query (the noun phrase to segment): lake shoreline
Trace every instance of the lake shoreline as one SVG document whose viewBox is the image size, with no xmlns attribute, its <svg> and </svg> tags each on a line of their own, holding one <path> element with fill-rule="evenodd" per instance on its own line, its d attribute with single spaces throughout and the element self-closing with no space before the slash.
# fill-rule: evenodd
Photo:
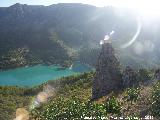
<svg viewBox="0 0 160 120">
<path fill-rule="evenodd" d="M 72 65 L 72 69 L 68 68 L 65 68 L 59 65 L 47 65 L 41 64 L 34 66 L 21 67 L 0 72 L 0 86 L 21 86 L 26 87 L 31 86 L 31 87 L 45 83 L 50 80 L 55 80 L 60 79 L 60 78 L 69 76 L 79 74 L 86 72 L 92 71 L 94 69 L 86 65 L 79 62 L 77 62 Z"/>
<path fill-rule="evenodd" d="M 44 64 L 34 64 L 30 65 L 30 64 L 22 66 L 12 67 L 14 68 L 10 68 L 4 69 L 6 68 L 0 69 L 0 73 L 2 71 L 14 70 L 15 69 L 26 67 L 33 67 L 38 65 L 47 66 L 54 66 L 52 65 L 58 66 L 56 65 L 61 66 L 60 64 L 48 64 L 42 63 Z M 68 67 L 63 67 L 66 68 L 70 68 Z"/>
</svg>

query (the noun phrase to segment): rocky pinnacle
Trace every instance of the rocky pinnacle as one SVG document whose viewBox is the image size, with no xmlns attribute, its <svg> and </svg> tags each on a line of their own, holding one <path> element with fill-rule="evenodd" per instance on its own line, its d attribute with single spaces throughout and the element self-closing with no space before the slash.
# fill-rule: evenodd
<svg viewBox="0 0 160 120">
<path fill-rule="evenodd" d="M 117 58 L 115 57 L 114 50 L 111 43 L 109 42 L 105 42 L 107 43 L 102 44 L 102 48 L 98 59 L 96 69 L 96 73 L 93 81 L 92 94 L 92 99 L 96 99 L 106 95 L 113 91 L 118 90 L 122 87 L 122 80 L 121 75 L 119 62 Z"/>
</svg>

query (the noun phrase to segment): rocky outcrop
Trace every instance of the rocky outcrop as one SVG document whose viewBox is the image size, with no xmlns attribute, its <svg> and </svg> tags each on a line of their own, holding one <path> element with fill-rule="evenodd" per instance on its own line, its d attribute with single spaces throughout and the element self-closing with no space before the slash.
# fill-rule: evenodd
<svg viewBox="0 0 160 120">
<path fill-rule="evenodd" d="M 127 66 L 125 70 L 123 71 L 122 76 L 123 84 L 123 88 L 134 87 L 138 86 L 138 82 L 137 77 L 138 75 L 137 74 L 131 67 Z"/>
<path fill-rule="evenodd" d="M 160 69 L 158 69 L 155 71 L 154 78 L 155 79 L 160 81 Z"/>
<path fill-rule="evenodd" d="M 93 81 L 92 95 L 92 99 L 96 99 L 100 97 L 104 96 L 115 90 L 116 90 L 120 89 L 122 85 L 122 81 L 121 76 L 119 62 L 115 56 L 114 54 L 114 50 L 110 42 L 108 42 L 103 44 L 102 45 L 102 49 L 99 56 L 96 68 L 96 74 Z"/>
</svg>

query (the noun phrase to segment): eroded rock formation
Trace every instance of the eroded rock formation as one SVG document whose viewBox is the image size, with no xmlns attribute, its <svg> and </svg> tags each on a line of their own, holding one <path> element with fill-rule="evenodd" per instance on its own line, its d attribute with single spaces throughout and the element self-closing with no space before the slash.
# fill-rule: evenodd
<svg viewBox="0 0 160 120">
<path fill-rule="evenodd" d="M 160 81 L 160 69 L 158 69 L 155 71 L 154 78 L 155 79 Z"/>
<path fill-rule="evenodd" d="M 127 66 L 125 70 L 123 71 L 122 76 L 123 84 L 123 88 L 134 87 L 138 86 L 138 82 L 137 77 L 138 75 L 137 74 L 131 67 Z"/>
<path fill-rule="evenodd" d="M 97 63 L 96 69 L 96 73 L 95 77 L 93 81 L 92 96 L 93 99 L 96 99 L 106 95 L 115 90 L 119 90 L 122 86 L 122 82 L 120 69 L 119 62 L 115 56 L 113 47 L 112 46 L 110 42 L 108 42 L 103 44 L 102 45 L 102 49 L 99 56 Z"/>
</svg>

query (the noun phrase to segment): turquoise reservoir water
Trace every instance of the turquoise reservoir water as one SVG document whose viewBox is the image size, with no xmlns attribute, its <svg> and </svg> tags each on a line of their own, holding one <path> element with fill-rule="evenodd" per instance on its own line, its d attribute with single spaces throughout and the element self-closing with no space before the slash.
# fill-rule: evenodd
<svg viewBox="0 0 160 120">
<path fill-rule="evenodd" d="M 53 80 L 57 79 L 61 77 L 68 76 L 75 74 L 83 73 L 84 72 L 91 71 L 92 69 L 93 68 L 89 67 L 86 65 L 78 63 L 76 63 L 71 67 L 73 68 L 63 69 L 58 69 L 61 67 L 55 66 L 47 66 L 39 65 L 31 67 L 27 67 L 19 68 L 11 70 L 5 71 L 0 72 L 0 86 L 27 86 L 31 87 L 32 86 L 39 85 L 49 80 Z"/>
</svg>

